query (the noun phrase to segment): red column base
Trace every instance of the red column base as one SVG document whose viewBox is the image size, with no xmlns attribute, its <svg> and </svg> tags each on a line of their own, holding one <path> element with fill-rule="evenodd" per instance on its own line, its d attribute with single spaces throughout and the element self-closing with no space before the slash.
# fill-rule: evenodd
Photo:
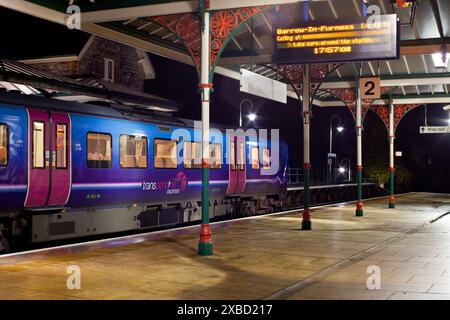
<svg viewBox="0 0 450 320">
<path fill-rule="evenodd" d="M 309 208 L 305 208 L 303 211 L 302 228 L 302 230 L 310 230 L 312 229 L 310 215 L 310 210 Z"/>
<path fill-rule="evenodd" d="M 200 234 L 200 238 L 198 246 L 198 253 L 199 255 L 208 256 L 213 254 L 213 245 L 211 235 L 212 235 L 210 225 L 208 224 L 203 224 L 201 225 Z"/>
<path fill-rule="evenodd" d="M 362 200 L 359 200 L 357 201 L 356 216 L 361 217 L 363 216 L 363 204 Z"/>
<path fill-rule="evenodd" d="M 389 201 L 389 208 L 395 208 L 395 198 L 394 196 L 390 196 Z"/>
</svg>

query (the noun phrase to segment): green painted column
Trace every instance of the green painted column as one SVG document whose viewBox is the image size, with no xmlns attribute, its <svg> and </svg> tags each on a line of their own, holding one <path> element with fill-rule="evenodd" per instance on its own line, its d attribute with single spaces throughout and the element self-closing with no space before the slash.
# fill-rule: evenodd
<svg viewBox="0 0 450 320">
<path fill-rule="evenodd" d="M 202 197 L 202 222 L 200 230 L 200 237 L 198 245 L 198 254 L 204 256 L 208 256 L 213 254 L 213 244 L 211 236 L 211 230 L 209 222 L 209 139 L 210 127 L 209 123 L 210 119 L 210 94 L 212 87 L 210 80 L 210 14 L 206 6 L 209 2 L 202 0 L 200 3 L 200 12 L 202 21 L 201 50 L 201 59 L 200 82 L 199 87 L 201 91 L 202 99 L 201 103 L 202 105 Z"/>
<path fill-rule="evenodd" d="M 358 166 L 357 169 L 357 201 L 356 216 L 361 217 L 364 215 L 363 209 L 362 194 L 362 170 L 363 170 L 362 166 Z"/>
<path fill-rule="evenodd" d="M 390 187 L 389 208 L 392 208 L 391 209 L 395 208 L 394 184 L 395 173 L 394 156 L 395 131 L 394 124 L 394 110 L 395 106 L 391 103 L 390 105 L 389 120 L 389 133 L 390 155 Z"/>
<path fill-rule="evenodd" d="M 310 214 L 310 170 L 311 166 L 310 161 L 310 121 L 311 117 L 310 104 L 310 86 L 309 69 L 309 65 L 305 65 L 303 72 L 303 122 L 304 134 L 303 138 L 304 160 L 304 206 L 302 220 L 302 230 L 311 230 L 312 228 Z"/>
<path fill-rule="evenodd" d="M 363 168 L 362 163 L 362 133 L 363 129 L 362 122 L 362 108 L 361 93 L 361 89 L 358 84 L 356 95 L 356 118 L 357 152 L 357 205 L 355 213 L 357 217 L 361 217 L 364 215 L 362 197 L 363 197 L 362 190 L 362 172 Z M 360 69 L 360 78 L 362 75 L 362 63 Z"/>
</svg>

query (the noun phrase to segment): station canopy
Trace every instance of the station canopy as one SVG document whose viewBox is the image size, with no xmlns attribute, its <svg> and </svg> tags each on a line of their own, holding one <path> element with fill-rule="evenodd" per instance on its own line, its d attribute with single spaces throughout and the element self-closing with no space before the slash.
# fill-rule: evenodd
<svg viewBox="0 0 450 320">
<path fill-rule="evenodd" d="M 438 66 L 436 56 L 440 56 L 443 47 L 450 48 L 450 0 L 416 0 L 413 7 L 400 9 L 395 7 L 390 0 L 370 0 L 367 4 L 379 6 L 382 15 L 396 13 L 400 16 L 401 54 L 400 59 L 394 60 L 363 62 L 364 76 L 377 76 L 379 67 L 382 81 L 381 85 L 387 87 L 396 87 L 391 93 L 400 103 L 442 103 L 450 101 L 449 89 L 450 83 L 449 66 Z M 82 30 L 100 36 L 114 40 L 160 55 L 189 64 L 193 63 L 184 45 L 176 35 L 153 21 L 152 17 L 163 15 L 196 12 L 198 7 L 198 1 L 128 0 L 113 1 L 101 0 L 44 0 L 14 1 L 0 0 L 0 5 L 65 25 L 67 7 L 71 4 L 79 5 L 81 9 Z M 211 10 L 218 10 L 260 5 L 272 5 L 256 16 L 236 32 L 226 47 L 216 69 L 216 73 L 240 80 L 239 69 L 244 68 L 274 79 L 285 81 L 279 73 L 270 66 L 274 43 L 272 34 L 274 26 L 281 22 L 293 23 L 302 21 L 303 13 L 297 0 L 256 0 L 252 1 L 232 0 L 211 0 Z M 362 15 L 362 0 L 311 0 L 308 14 L 309 19 L 319 21 L 323 20 L 351 18 Z M 356 86 L 355 72 L 359 67 L 359 62 L 345 64 L 331 74 L 322 85 L 321 89 L 348 88 Z M 315 103 L 320 106 L 334 106 L 343 104 L 325 90 L 321 90 L 316 97 Z M 296 98 L 294 92 L 290 91 L 289 96 Z"/>
</svg>

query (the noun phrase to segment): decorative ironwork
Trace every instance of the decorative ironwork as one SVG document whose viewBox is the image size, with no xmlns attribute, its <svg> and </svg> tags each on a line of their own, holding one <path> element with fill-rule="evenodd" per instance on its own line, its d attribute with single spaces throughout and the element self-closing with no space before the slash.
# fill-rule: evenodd
<svg viewBox="0 0 450 320">
<path fill-rule="evenodd" d="M 326 91 L 332 94 L 343 102 L 349 109 L 352 114 L 354 119 L 356 119 L 356 89 L 352 88 L 346 88 L 344 89 L 332 89 Z M 373 107 L 374 99 L 362 99 L 362 115 L 364 120 L 366 114 L 369 109 Z M 385 94 L 385 93 L 390 91 L 396 87 L 381 87 L 381 95 Z"/>
<path fill-rule="evenodd" d="M 300 99 L 303 94 L 303 65 L 292 64 L 294 65 L 283 65 L 279 66 L 271 65 L 266 65 L 275 71 L 279 72 L 289 83 Z M 321 85 L 328 75 L 337 69 L 341 64 L 316 64 L 314 65 L 310 65 L 310 90 L 311 104 L 314 99 Z"/>
<path fill-rule="evenodd" d="M 211 13 L 210 24 L 210 71 L 212 76 L 215 67 L 222 51 L 235 32 L 252 17 L 264 10 L 268 6 L 257 6 L 255 7 L 242 8 L 214 11 Z M 152 17 L 151 20 L 165 28 L 177 36 L 186 48 L 193 60 L 198 72 L 200 71 L 201 61 L 201 23 L 200 18 L 197 14 L 189 13 L 184 14 L 177 14 Z"/>
<path fill-rule="evenodd" d="M 395 132 L 400 122 L 408 112 L 417 107 L 421 105 L 419 104 L 403 104 L 399 105 L 394 105 L 394 130 Z M 389 132 L 389 106 L 383 105 L 373 105 L 371 108 L 372 112 L 373 111 L 378 115 L 385 125 L 386 128 Z"/>
</svg>

